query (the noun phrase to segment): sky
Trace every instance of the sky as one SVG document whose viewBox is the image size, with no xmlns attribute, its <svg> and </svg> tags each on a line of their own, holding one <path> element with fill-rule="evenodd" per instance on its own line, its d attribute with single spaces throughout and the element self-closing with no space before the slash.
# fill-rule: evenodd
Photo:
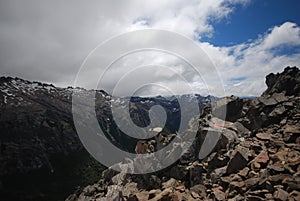
<svg viewBox="0 0 300 201">
<path fill-rule="evenodd" d="M 92 0 L 88 1 L 80 0 L 25 0 L 0 0 L 0 75 L 16 77 L 50 83 L 63 87 L 73 86 L 81 66 L 89 54 L 100 44 L 115 36 L 137 30 L 154 29 L 171 31 L 179 34 L 191 40 L 205 52 L 214 65 L 218 73 L 217 77 L 222 81 L 222 86 L 211 84 L 211 95 L 259 96 L 266 88 L 265 79 L 266 74 L 281 72 L 287 66 L 300 66 L 300 19 L 297 11 L 300 7 L 299 0 L 164 0 L 128 0 L 124 1 L 114 0 Z M 132 72 L 131 79 L 125 79 L 126 83 L 121 86 L 122 95 L 130 95 L 129 87 L 138 87 L 134 80 L 145 80 L 151 77 L 151 81 L 159 86 L 167 86 L 171 89 L 181 87 L 178 77 L 183 76 L 196 93 L 207 95 L 206 84 L 199 76 L 190 72 L 189 67 L 170 55 L 156 52 L 143 52 L 130 55 L 122 59 L 108 71 L 99 88 L 104 88 L 107 92 L 112 92 L 121 75 L 126 75 Z M 157 64 L 168 66 L 168 70 L 145 68 L 139 71 L 132 71 L 132 66 L 152 66 L 155 60 Z M 143 95 L 156 95 L 161 92 L 156 87 L 146 87 Z"/>
<path fill-rule="evenodd" d="M 226 18 L 218 22 L 213 23 L 214 29 L 214 33 L 213 37 L 207 39 L 206 41 L 218 46 L 229 46 L 245 42 L 248 40 L 255 39 L 261 34 L 264 34 L 268 29 L 273 27 L 276 25 L 280 25 L 286 22 L 292 22 L 296 24 L 300 22 L 299 8 L 300 4 L 297 0 L 290 0 L 286 1 L 278 0 L 252 0 L 247 6 L 239 5 L 235 6 L 234 12 L 230 16 L 229 18 Z"/>
</svg>

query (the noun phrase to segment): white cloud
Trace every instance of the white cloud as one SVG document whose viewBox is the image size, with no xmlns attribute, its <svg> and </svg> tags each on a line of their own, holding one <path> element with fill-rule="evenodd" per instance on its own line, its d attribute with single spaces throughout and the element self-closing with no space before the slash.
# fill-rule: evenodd
<svg viewBox="0 0 300 201">
<path fill-rule="evenodd" d="M 26 79 L 52 82 L 60 86 L 72 85 L 79 68 L 84 59 L 95 46 L 111 37 L 124 32 L 147 28 L 163 29 L 177 32 L 191 38 L 205 50 L 217 67 L 225 86 L 227 94 L 243 95 L 259 95 L 265 88 L 264 79 L 265 75 L 271 72 L 281 71 L 284 66 L 291 65 L 300 65 L 299 54 L 285 55 L 276 54 L 276 48 L 283 46 L 292 46 L 299 45 L 299 26 L 293 23 L 287 22 L 271 29 L 263 36 L 249 43 L 245 43 L 230 47 L 217 47 L 207 43 L 202 43 L 197 40 L 203 36 L 209 36 L 214 34 L 214 27 L 210 22 L 230 17 L 236 5 L 247 5 L 251 0 L 216 0 L 212 1 L 204 0 L 129 0 L 125 1 L 113 0 L 92 0 L 88 2 L 81 0 L 66 1 L 54 0 L 41 1 L 37 0 L 11 0 L 1 2 L 0 11 L 0 63 L 1 67 L 0 72 L 3 74 L 22 77 Z M 197 82 L 194 75 L 179 65 L 173 59 L 157 57 L 163 64 L 177 66 L 178 72 L 190 78 L 191 85 L 203 92 L 203 82 Z M 104 85 L 109 89 L 116 80 L 117 76 L 129 70 L 130 66 L 144 63 L 139 60 L 127 61 L 127 67 L 121 70 L 116 71 L 107 77 L 108 82 Z M 169 85 L 178 86 L 174 76 L 168 76 L 163 73 L 157 76 L 157 80 L 162 79 Z M 230 80 L 238 77 L 245 77 L 247 79 L 233 84 Z M 140 72 L 138 75 L 139 79 L 146 79 L 149 74 Z M 217 91 L 219 86 L 212 86 Z"/>
<path fill-rule="evenodd" d="M 281 45 L 300 45 L 300 27 L 297 26 L 297 24 L 289 22 L 287 22 L 279 26 L 275 26 L 271 31 L 264 39 L 263 44 L 264 42 L 263 48 L 268 48 L 268 49 L 280 46 Z"/>
<path fill-rule="evenodd" d="M 224 81 L 226 90 L 228 95 L 233 94 L 243 96 L 256 96 L 261 94 L 266 88 L 265 81 L 265 76 L 272 72 L 274 73 L 282 71 L 285 66 L 300 66 L 300 52 L 292 54 L 277 54 L 277 50 L 281 50 L 282 46 L 292 48 L 298 48 L 300 51 L 300 28 L 296 23 L 287 22 L 279 26 L 276 26 L 260 37 L 250 43 L 246 43 L 235 46 L 223 48 L 221 47 L 215 47 L 207 43 L 202 43 L 201 45 L 207 52 L 218 68 Z M 246 77 L 246 80 L 240 82 L 239 85 L 234 86 L 234 84 L 229 80 L 239 77 Z"/>
</svg>

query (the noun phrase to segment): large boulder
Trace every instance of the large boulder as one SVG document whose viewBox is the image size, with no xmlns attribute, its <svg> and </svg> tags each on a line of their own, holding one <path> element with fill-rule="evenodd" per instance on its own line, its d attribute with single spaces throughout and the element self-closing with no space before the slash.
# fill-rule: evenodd
<svg viewBox="0 0 300 201">
<path fill-rule="evenodd" d="M 242 116 L 243 100 L 238 97 L 234 96 L 230 96 L 232 97 L 227 97 L 220 99 L 215 102 L 212 103 L 212 114 L 213 116 L 227 121 L 234 122 Z"/>
</svg>

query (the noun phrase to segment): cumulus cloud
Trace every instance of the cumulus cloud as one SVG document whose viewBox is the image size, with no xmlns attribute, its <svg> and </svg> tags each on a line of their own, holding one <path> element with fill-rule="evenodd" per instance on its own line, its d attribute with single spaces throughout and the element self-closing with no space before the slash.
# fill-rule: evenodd
<svg viewBox="0 0 300 201">
<path fill-rule="evenodd" d="M 286 22 L 280 26 L 276 26 L 272 29 L 271 30 L 269 34 L 264 38 L 263 43 L 263 48 L 269 49 L 280 46 L 281 45 L 291 45 L 295 46 L 296 45 L 300 45 L 300 39 L 299 41 L 300 33 L 300 29 L 297 25 L 297 24 L 289 22 Z"/>
<path fill-rule="evenodd" d="M 209 43 L 200 42 L 203 36 L 212 36 L 214 32 L 213 22 L 229 17 L 234 10 L 236 5 L 247 5 L 251 0 L 216 0 L 212 1 L 196 0 L 142 0 L 134 0 L 122 1 L 114 0 L 92 1 L 74 0 L 70 1 L 50 0 L 41 1 L 35 0 L 10 0 L 0 2 L 0 73 L 4 75 L 18 76 L 26 79 L 50 82 L 60 86 L 72 85 L 79 69 L 86 56 L 100 43 L 111 37 L 125 32 L 149 28 L 162 29 L 177 32 L 193 40 L 204 50 L 214 63 L 219 71 L 227 94 L 244 95 L 257 95 L 264 90 L 264 77 L 267 73 L 281 71 L 283 66 L 290 65 L 300 65 L 299 52 L 287 55 L 278 53 L 277 49 L 293 46 L 299 46 L 299 25 L 289 22 L 274 27 L 254 41 L 229 47 L 217 47 Z M 149 53 L 145 56 L 139 55 L 142 60 L 129 58 L 121 63 L 105 77 L 105 81 L 102 86 L 108 91 L 112 91 L 113 86 L 119 76 L 129 71 L 131 67 L 146 64 L 159 60 L 161 64 L 174 66 L 173 70 L 188 79 L 189 83 L 200 93 L 206 93 L 205 83 L 176 59 L 166 56 L 159 55 L 154 58 Z M 150 73 L 160 85 L 172 86 L 179 86 L 176 76 L 169 74 L 164 71 L 159 74 L 144 71 L 135 75 L 140 79 L 147 79 Z M 126 94 L 126 87 L 134 86 L 134 79 L 122 89 Z M 219 86 L 211 86 L 215 91 L 215 95 L 219 95 Z M 246 79 L 239 80 L 240 76 Z"/>
<path fill-rule="evenodd" d="M 215 47 L 207 43 L 201 44 L 215 62 L 219 70 L 224 81 L 227 95 L 232 94 L 244 96 L 259 96 L 265 89 L 265 75 L 272 73 L 281 72 L 285 66 L 300 66 L 300 42 L 300 28 L 296 23 L 287 22 L 279 26 L 276 26 L 272 28 L 262 36 L 255 40 L 249 43 L 245 43 L 230 47 L 223 48 L 221 47 Z M 291 48 L 298 49 L 298 53 L 297 51 L 291 54 L 280 53 L 282 48 Z M 235 78 L 239 78 L 243 77 L 246 78 L 237 83 L 237 81 L 231 81 Z"/>
</svg>

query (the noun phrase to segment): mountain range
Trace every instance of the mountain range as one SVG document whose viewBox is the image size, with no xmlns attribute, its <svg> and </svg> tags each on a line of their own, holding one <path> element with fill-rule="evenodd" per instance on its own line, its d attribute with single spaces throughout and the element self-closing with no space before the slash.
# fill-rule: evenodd
<svg viewBox="0 0 300 201">
<path fill-rule="evenodd" d="M 98 180 L 104 167 L 90 156 L 83 146 L 76 132 L 72 116 L 72 95 L 74 91 L 84 94 L 90 91 L 79 88 L 60 88 L 50 84 L 29 81 L 18 78 L 6 77 L 0 77 L 0 84 L 0 178 L 0 197 L 9 200 L 46 200 L 50 199 L 54 200 L 63 198 L 73 191 L 75 187 L 89 184 Z M 163 130 L 168 133 L 175 133 L 180 122 L 180 114 L 187 111 L 181 111 L 178 100 L 188 102 L 196 101 L 201 108 L 218 98 L 210 96 L 204 97 L 197 95 L 187 95 L 163 97 L 113 97 L 102 90 L 96 90 L 95 95 L 97 118 L 101 127 L 106 133 L 106 137 L 115 145 L 129 152 L 134 152 L 137 140 L 123 133 L 116 125 L 112 117 L 111 104 L 114 103 L 120 107 L 124 106 L 126 100 L 130 99 L 130 116 L 134 123 L 143 127 L 149 124 L 149 109 L 155 105 L 161 105 L 166 111 L 168 120 Z"/>
<path fill-rule="evenodd" d="M 73 120 L 72 109 L 72 94 L 75 92 L 83 95 L 91 91 L 79 88 L 61 88 L 48 84 L 28 81 L 18 78 L 0 77 L 0 200 L 72 200 L 229 200 L 263 200 L 267 199 L 284 200 L 299 200 L 300 172 L 299 118 L 300 70 L 295 67 L 287 67 L 282 73 L 270 74 L 266 77 L 267 90 L 259 97 L 239 98 L 234 96 L 222 98 L 217 98 L 212 96 L 204 97 L 200 95 L 187 95 L 163 97 L 113 97 L 101 90 L 92 91 L 95 94 L 95 111 L 100 126 L 111 143 L 125 151 L 133 153 L 137 152 L 137 144 L 142 143 L 143 149 L 147 154 L 159 150 L 157 138 L 166 144 L 170 143 L 178 131 L 182 115 L 193 112 L 180 106 L 179 102 L 189 103 L 196 102 L 199 107 L 199 114 L 191 120 L 189 127 L 198 134 L 187 153 L 173 165 L 156 173 L 143 175 L 134 175 L 119 173 L 100 164 L 85 150 L 77 134 Z M 114 121 L 111 109 L 111 103 L 121 108 L 129 101 L 130 118 L 137 126 L 144 127 L 150 124 L 149 111 L 152 106 L 159 105 L 165 109 L 167 116 L 166 124 L 158 133 L 158 137 L 142 141 L 127 135 L 120 130 Z M 213 137 L 219 137 L 216 146 L 203 159 L 199 159 L 199 153 L 209 130 L 213 130 Z M 221 114 L 225 107 L 227 111 L 225 118 Z M 116 164 L 122 169 L 125 164 Z M 225 128 L 219 128 L 219 121 Z"/>
</svg>

